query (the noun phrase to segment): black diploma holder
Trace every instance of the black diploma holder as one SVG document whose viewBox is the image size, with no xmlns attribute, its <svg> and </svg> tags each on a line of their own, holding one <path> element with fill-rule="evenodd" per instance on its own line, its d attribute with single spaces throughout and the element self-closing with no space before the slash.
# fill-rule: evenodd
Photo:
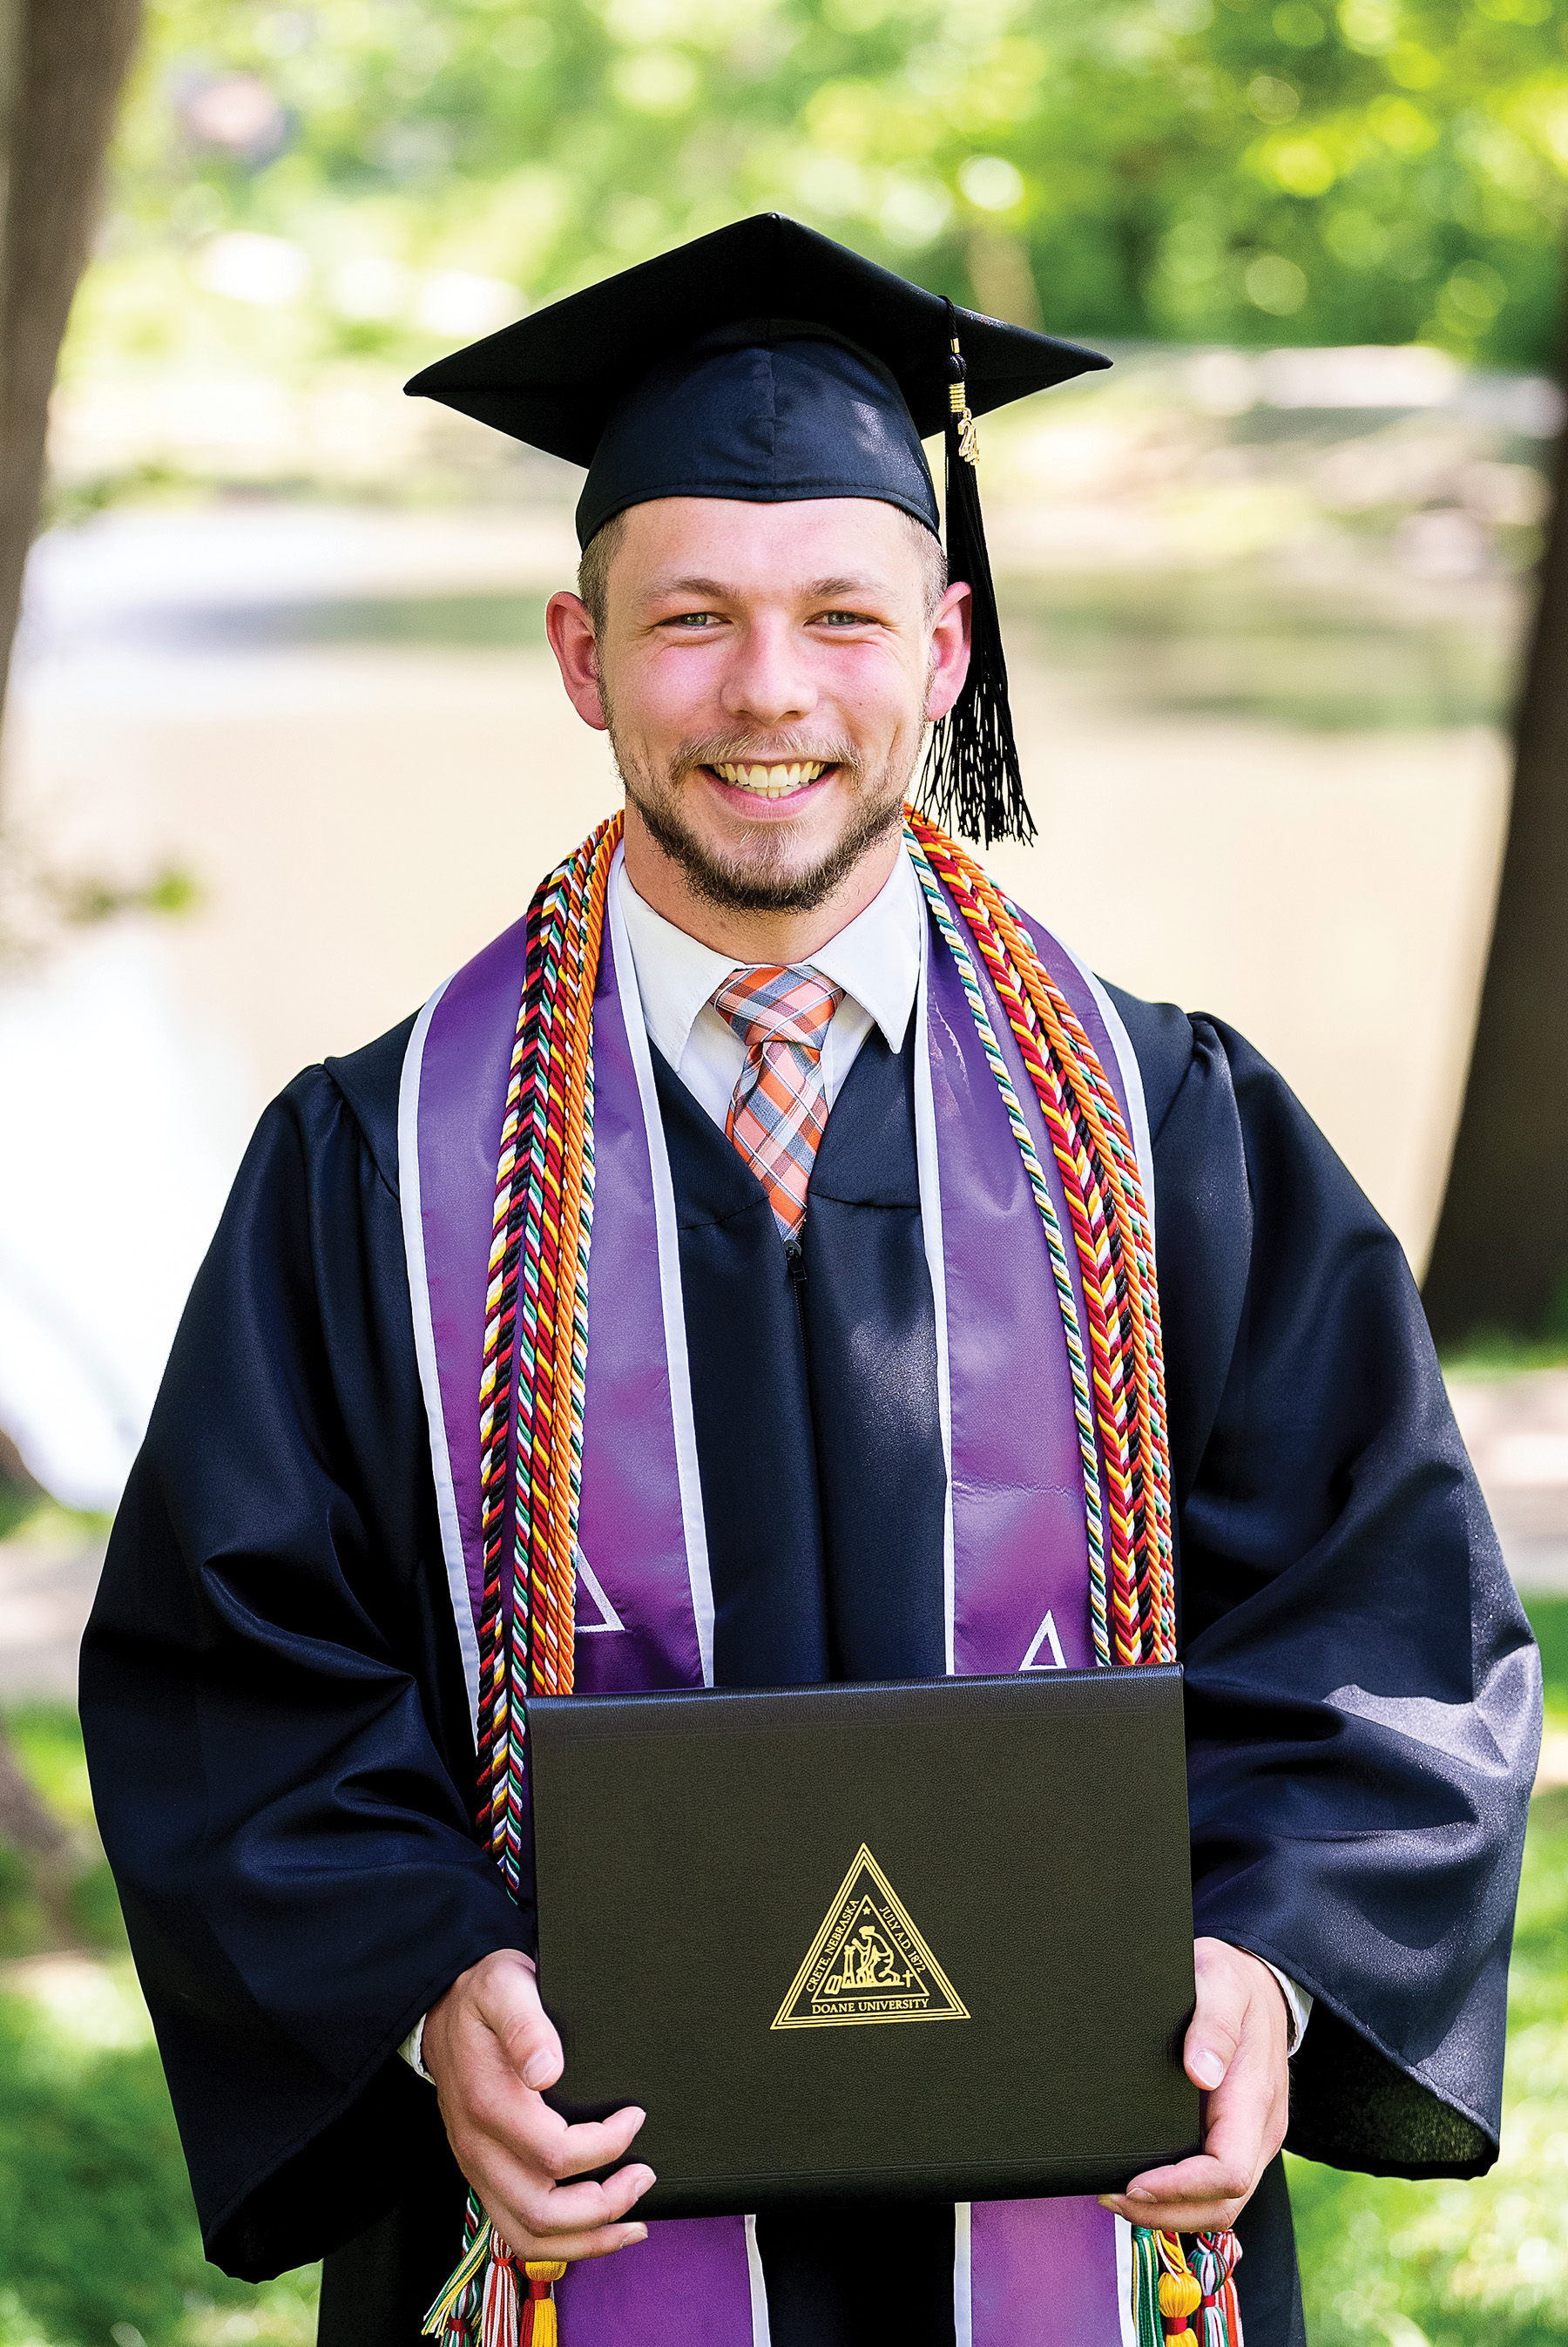
<svg viewBox="0 0 1568 2347">
<path fill-rule="evenodd" d="M 565 2074 L 549 2101 L 572 2121 L 640 2103 L 648 2117 L 629 2155 L 656 2170 L 640 2218 L 745 2212 L 790 2197 L 876 2196 L 988 2200 L 1120 2191 L 1135 2173 L 1200 2149 L 1198 2098 L 1180 2063 L 1194 1989 L 1182 1678 L 1177 1665 L 785 1689 L 535 1698 L 528 1706 L 541 1996 L 564 2041 Z"/>
</svg>

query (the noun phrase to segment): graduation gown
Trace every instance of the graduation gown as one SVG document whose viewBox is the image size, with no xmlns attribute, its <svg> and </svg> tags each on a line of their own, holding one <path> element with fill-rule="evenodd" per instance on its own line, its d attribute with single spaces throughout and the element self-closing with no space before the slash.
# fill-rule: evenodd
<svg viewBox="0 0 1568 2347">
<path fill-rule="evenodd" d="M 327 2250 L 322 2330 L 333 2347 L 405 2342 L 451 2260 L 463 2197 L 429 2091 L 395 2056 L 401 2036 L 455 1975 L 497 1945 L 530 1943 L 469 1823 L 473 1758 L 463 1673 L 444 1574 L 399 1218 L 396 1105 L 407 1028 L 298 1079 L 264 1116 L 190 1305 L 118 1525 L 83 1654 L 83 1710 L 100 1816 L 179 2113 L 210 2254 L 231 2271 L 260 2277 Z M 1115 996 L 1142 1071 L 1153 1149 L 1189 1727 L 1195 1926 L 1268 1956 L 1318 2000 L 1294 2075 L 1292 2147 L 1374 2172 L 1471 2175 L 1496 2156 L 1507 1951 L 1540 1702 L 1535 1655 L 1451 1417 L 1402 1253 L 1277 1076 L 1220 1023 Z M 674 1183 L 720 1683 L 939 1673 L 929 1583 L 942 1573 L 933 1304 L 921 1244 L 908 1063 L 870 1039 L 829 1118 L 793 1274 L 758 1184 L 667 1067 L 655 1069 Z M 951 2212 L 879 2212 L 864 2251 L 831 2217 L 759 2224 L 775 2341 L 951 2339 Z M 1243 2304 L 1253 2346 L 1300 2335 L 1288 2214 L 1276 2167 L 1244 2220 Z"/>
</svg>

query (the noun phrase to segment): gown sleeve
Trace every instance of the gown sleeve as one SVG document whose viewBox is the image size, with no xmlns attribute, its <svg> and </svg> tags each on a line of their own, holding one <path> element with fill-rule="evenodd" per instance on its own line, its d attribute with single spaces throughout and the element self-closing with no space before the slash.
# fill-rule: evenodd
<svg viewBox="0 0 1568 2347">
<path fill-rule="evenodd" d="M 83 1646 L 80 1699 L 97 1809 L 173 2096 L 209 2254 L 233 2274 L 261 2279 L 353 2238 L 444 2152 L 434 2094 L 395 2054 L 415 2020 L 459 1973 L 495 1948 L 530 1942 L 469 1822 L 474 1758 L 463 1675 L 441 1553 L 401 1240 L 394 1147 L 378 1161 L 340 1082 L 320 1067 L 301 1076 L 263 1116 L 187 1307 L 145 1444 L 129 1481 Z M 380 1046 L 395 1100 L 398 1036 Z"/>
<path fill-rule="evenodd" d="M 1541 1714 L 1540 1661 L 1452 1415 L 1413 1279 L 1400 1246 L 1277 1073 L 1221 1022 L 1119 999 L 1145 1074 L 1155 1147 L 1156 1222 L 1177 1515 L 1180 1624 L 1186 1676 L 1195 1928 L 1252 1950 L 1309 1988 L 1317 2003 L 1294 2071 L 1289 2148 L 1343 2168 L 1413 2177 L 1478 2174 L 1493 2164 L 1499 2135 L 1508 1957 Z"/>
</svg>

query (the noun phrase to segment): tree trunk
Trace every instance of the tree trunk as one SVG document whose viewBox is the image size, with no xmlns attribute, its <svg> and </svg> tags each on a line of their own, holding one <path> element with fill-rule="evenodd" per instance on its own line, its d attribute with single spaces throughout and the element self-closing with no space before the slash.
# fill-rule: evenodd
<svg viewBox="0 0 1568 2347">
<path fill-rule="evenodd" d="M 26 562 L 40 507 L 48 408 L 60 345 L 97 212 L 102 167 L 118 97 L 139 24 L 140 0 L 0 0 L 0 713 L 4 705 Z M 72 1937 L 63 1873 L 70 1839 L 29 1785 L 0 1726 L 0 1839 L 35 1860 L 36 1891 L 61 1940 Z M 0 1467 L 9 1468 L 15 1455 L 7 1442 Z"/>
<path fill-rule="evenodd" d="M 1568 435 L 1559 444 L 1553 514 L 1541 571 L 1538 610 L 1519 711 L 1513 796 L 1493 931 L 1460 1122 L 1422 1297 L 1439 1345 L 1453 1347 L 1478 1331 L 1499 1329 L 1531 1337 L 1568 1320 Z"/>
<path fill-rule="evenodd" d="M 0 0 L 0 113 L 4 118 L 3 217 L 0 220 L 0 712 L 4 701 L 26 555 L 38 520 L 48 407 L 59 348 L 98 210 L 103 160 L 140 18 L 140 0 Z"/>
</svg>

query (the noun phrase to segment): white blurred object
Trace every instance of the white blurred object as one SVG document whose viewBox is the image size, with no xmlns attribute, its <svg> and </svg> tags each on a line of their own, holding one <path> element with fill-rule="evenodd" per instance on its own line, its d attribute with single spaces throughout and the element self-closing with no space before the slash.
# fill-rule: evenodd
<svg viewBox="0 0 1568 2347">
<path fill-rule="evenodd" d="M 475 272 L 453 270 L 432 272 L 422 282 L 415 306 L 415 323 L 432 333 L 456 337 L 486 334 L 520 315 L 523 304 L 517 289 L 506 281 Z"/>
<path fill-rule="evenodd" d="M 947 226 L 953 210 L 951 197 L 939 180 L 897 170 L 888 173 L 877 218 L 885 236 L 904 250 L 919 250 L 929 244 Z"/>
<path fill-rule="evenodd" d="M 398 314 L 407 296 L 409 275 L 401 264 L 388 257 L 364 253 L 346 261 L 334 271 L 330 282 L 330 296 L 333 307 L 341 315 L 354 320 L 375 321 L 391 319 Z"/>
<path fill-rule="evenodd" d="M 1522 1490 L 1568 1487 L 1568 1432 L 1530 1430 L 1502 1435 L 1492 1446 L 1490 1462 L 1490 1478 L 1501 1488 Z"/>
<path fill-rule="evenodd" d="M 1472 577 L 1487 569 L 1490 550 L 1484 528 L 1469 513 L 1460 508 L 1442 508 L 1412 514 L 1399 527 L 1394 543 L 1401 563 L 1416 576 L 1437 579 Z"/>
<path fill-rule="evenodd" d="M 55 2034 L 75 2046 L 99 2051 L 129 2050 L 152 2043 L 152 2026 L 129 1957 L 108 1960 L 66 1952 L 25 1959 L 7 1966 L 6 1989 L 41 2007 Z M 112 2333 L 118 2347 L 126 2347 L 121 2334 L 134 2326 L 115 2324 Z"/>
<path fill-rule="evenodd" d="M 1514 1581 L 1524 1591 L 1561 1594 L 1568 1591 L 1568 1370 L 1553 1368 L 1506 1375 L 1450 1373 L 1448 1388 L 1459 1426 L 1476 1470 Z M 1554 1765 L 1553 1781 L 1568 1783 L 1568 1738 L 1563 1738 Z"/>
<path fill-rule="evenodd" d="M 1447 354 L 1423 345 L 1279 349 L 1266 354 L 1256 362 L 1262 398 L 1276 408 L 1415 408 L 1442 405 L 1453 397 L 1463 372 Z"/>
<path fill-rule="evenodd" d="M 1001 157 L 981 155 L 969 158 L 958 170 L 958 184 L 966 199 L 979 209 L 997 211 L 1010 210 L 1022 200 L 1025 184 L 1021 174 L 1010 161 Z"/>
<path fill-rule="evenodd" d="M 197 145 L 231 154 L 254 165 L 272 158 L 288 140 L 289 118 L 275 94 L 261 77 L 251 73 L 235 72 L 190 81 L 176 104 L 187 134 Z"/>
<path fill-rule="evenodd" d="M 200 249 L 194 263 L 194 274 L 206 291 L 260 306 L 277 306 L 298 297 L 309 282 L 312 263 L 302 249 L 288 240 L 239 230 L 215 237 Z"/>
<path fill-rule="evenodd" d="M 129 925 L 92 937 L 0 990 L 0 1096 L 16 1105 L 0 1133 L 0 1418 L 36 1478 L 67 1505 L 103 1510 L 115 1504 L 142 1434 L 186 1293 L 215 1226 L 243 1132 L 237 1092 L 190 1026 L 166 979 L 155 938 Z"/>
<path fill-rule="evenodd" d="M 1245 354 L 1231 350 L 1215 350 L 1202 354 L 1188 364 L 1185 379 L 1192 397 L 1202 411 L 1220 417 L 1245 415 L 1256 402 L 1259 395 L 1258 361 Z"/>
</svg>

